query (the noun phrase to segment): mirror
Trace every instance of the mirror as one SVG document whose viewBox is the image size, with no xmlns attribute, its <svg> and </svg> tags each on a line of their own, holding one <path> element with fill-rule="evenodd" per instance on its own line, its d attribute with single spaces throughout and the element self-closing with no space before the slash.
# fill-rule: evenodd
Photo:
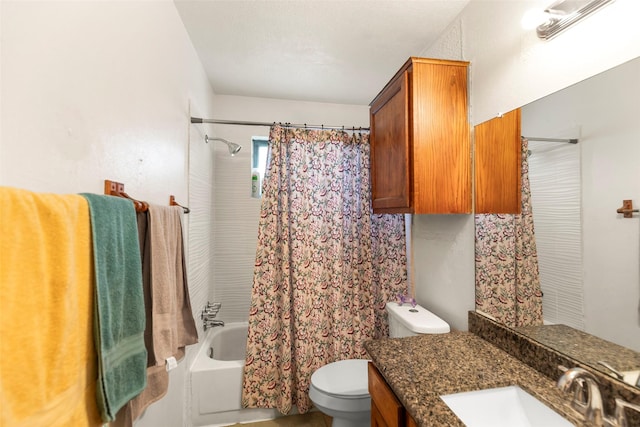
<svg viewBox="0 0 640 427">
<path fill-rule="evenodd" d="M 583 338 L 581 331 L 623 347 L 618 353 L 625 358 L 613 361 L 598 357 L 597 348 L 592 355 L 566 354 L 607 374 L 612 371 L 597 362 L 606 361 L 616 370 L 640 370 L 640 251 L 640 215 L 634 212 L 632 219 L 616 212 L 625 199 L 632 199 L 636 209 L 640 204 L 640 57 L 628 62 L 522 107 L 522 135 L 529 138 L 529 174 L 541 287 L 543 292 L 543 311 L 546 322 L 557 325 L 548 328 L 563 328 L 566 336 Z M 570 349 L 545 337 L 544 327 L 516 329 L 564 353 L 570 353 Z M 579 138 L 578 145 L 563 142 L 533 141 L 533 138 Z"/>
</svg>

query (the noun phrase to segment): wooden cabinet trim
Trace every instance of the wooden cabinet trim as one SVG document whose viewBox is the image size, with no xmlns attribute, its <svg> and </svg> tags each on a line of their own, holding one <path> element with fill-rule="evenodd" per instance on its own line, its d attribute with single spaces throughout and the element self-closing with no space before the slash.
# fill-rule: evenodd
<svg viewBox="0 0 640 427">
<path fill-rule="evenodd" d="M 418 427 L 418 425 L 414 418 L 409 414 L 407 412 L 406 417 L 406 426 L 409 427 Z"/>
<path fill-rule="evenodd" d="M 416 63 L 421 64 L 440 64 L 445 65 L 458 66 L 467 68 L 471 62 L 465 61 L 450 60 L 416 57 L 410 57 L 400 68 L 383 88 L 378 93 L 370 104 L 370 106 L 374 103 L 381 94 L 386 91 L 387 87 L 391 85 L 394 80 L 400 75 L 410 68 L 412 64 Z"/>
</svg>

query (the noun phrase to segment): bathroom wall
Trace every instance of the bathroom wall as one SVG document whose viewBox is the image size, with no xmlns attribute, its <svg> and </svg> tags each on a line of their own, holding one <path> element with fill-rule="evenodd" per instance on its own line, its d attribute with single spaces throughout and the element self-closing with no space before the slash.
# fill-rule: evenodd
<svg viewBox="0 0 640 427">
<path fill-rule="evenodd" d="M 472 0 L 436 43 L 420 52 L 415 52 L 417 56 L 457 59 L 470 61 L 470 91 L 469 95 L 471 122 L 474 125 L 533 101 L 640 55 L 640 28 L 637 24 L 637 18 L 640 14 L 640 3 L 635 0 L 617 0 L 550 41 L 543 41 L 536 36 L 535 29 L 524 29 L 521 24 L 522 18 L 530 9 L 541 10 L 553 2 L 549 0 L 515 1 L 486 1 Z M 474 309 L 474 229 L 472 216 L 429 216 L 415 217 L 414 232 L 417 300 L 444 318 L 455 328 L 467 330 L 466 311 Z"/>
<path fill-rule="evenodd" d="M 213 213 L 215 227 L 213 236 L 214 282 L 213 298 L 224 303 L 218 317 L 226 321 L 246 321 L 248 316 L 256 250 L 260 200 L 250 198 L 251 168 L 251 136 L 269 136 L 269 126 L 199 125 L 209 136 L 213 134 L 244 146 L 236 156 L 230 157 L 226 145 L 218 142 L 213 147 L 215 154 L 215 176 L 216 190 Z M 211 118 L 230 120 L 256 121 L 269 123 L 281 122 L 368 127 L 369 113 L 368 106 L 345 105 L 217 95 L 215 99 L 215 112 Z"/>
<path fill-rule="evenodd" d="M 0 4 L 1 121 L 0 132 L 0 185 L 18 187 L 38 192 L 71 193 L 85 192 L 102 193 L 104 178 L 125 183 L 125 189 L 133 197 L 165 206 L 171 193 L 180 204 L 190 205 L 192 213 L 186 216 L 189 242 L 189 277 L 194 310 L 203 305 L 209 295 L 209 254 L 211 189 L 213 172 L 211 148 L 203 143 L 197 129 L 189 124 L 190 109 L 205 115 L 211 115 L 214 95 L 173 3 L 169 1 L 139 2 L 107 2 L 11 1 L 3 0 Z M 169 395 L 148 410 L 138 426 L 183 426 L 183 405 L 188 405 L 189 397 L 185 392 L 188 362 L 184 361 L 171 373 Z M 188 186 L 190 170 L 193 174 L 192 185 Z"/>
<path fill-rule="evenodd" d="M 548 0 L 508 1 L 495 1 L 489 2 L 472 0 L 459 17 L 457 24 L 461 26 L 460 50 L 464 59 L 472 62 L 470 99 L 472 107 L 472 124 L 479 124 L 503 112 L 507 112 L 636 57 L 640 56 L 640 28 L 637 24 L 637 18 L 640 14 L 640 3 L 635 0 L 617 0 L 598 11 L 549 41 L 539 40 L 534 29 L 523 29 L 522 19 L 529 10 L 540 11 L 553 2 Z M 444 46 L 452 44 L 447 32 L 437 44 L 427 50 L 436 53 Z"/>
</svg>

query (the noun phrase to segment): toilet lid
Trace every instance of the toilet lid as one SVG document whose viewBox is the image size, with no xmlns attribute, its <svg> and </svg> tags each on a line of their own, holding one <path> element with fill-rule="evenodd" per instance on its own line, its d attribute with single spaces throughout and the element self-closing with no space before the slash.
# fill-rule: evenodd
<svg viewBox="0 0 640 427">
<path fill-rule="evenodd" d="M 312 375 L 311 382 L 315 388 L 327 394 L 340 396 L 350 398 L 364 397 L 369 395 L 368 388 L 367 360 L 363 359 L 351 359 L 334 362 L 326 365 L 316 370 Z"/>
</svg>

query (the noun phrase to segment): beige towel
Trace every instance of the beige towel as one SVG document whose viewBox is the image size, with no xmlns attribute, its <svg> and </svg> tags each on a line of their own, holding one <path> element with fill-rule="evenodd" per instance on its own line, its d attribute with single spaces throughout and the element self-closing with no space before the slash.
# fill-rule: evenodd
<svg viewBox="0 0 640 427">
<path fill-rule="evenodd" d="M 168 371 L 162 366 L 152 366 L 147 369 L 147 387 L 143 391 L 120 410 L 117 415 L 115 420 L 108 425 L 111 427 L 131 427 L 136 419 L 141 415 L 148 406 L 162 398 L 166 393 L 168 389 L 169 379 Z"/>
<path fill-rule="evenodd" d="M 175 206 L 161 206 L 149 205 L 149 227 L 151 247 L 151 279 L 153 334 L 153 352 L 155 359 L 155 365 L 164 366 L 167 358 L 178 356 L 178 350 L 198 341 L 197 332 L 191 309 L 186 276 L 183 248 L 183 239 L 181 219 L 180 215 L 182 208 Z"/>
<path fill-rule="evenodd" d="M 149 205 L 148 217 L 138 214 L 138 223 L 142 254 L 143 276 L 147 316 L 147 328 L 145 335 L 149 357 L 149 363 L 147 371 L 147 388 L 127 405 L 118 415 L 112 426 L 117 427 L 123 426 L 130 427 L 149 405 L 161 399 L 168 391 L 169 375 L 165 368 L 165 360 L 171 356 L 180 361 L 183 357 L 186 345 L 198 343 L 197 332 L 191 309 L 186 273 L 181 217 L 182 208 Z"/>
</svg>

